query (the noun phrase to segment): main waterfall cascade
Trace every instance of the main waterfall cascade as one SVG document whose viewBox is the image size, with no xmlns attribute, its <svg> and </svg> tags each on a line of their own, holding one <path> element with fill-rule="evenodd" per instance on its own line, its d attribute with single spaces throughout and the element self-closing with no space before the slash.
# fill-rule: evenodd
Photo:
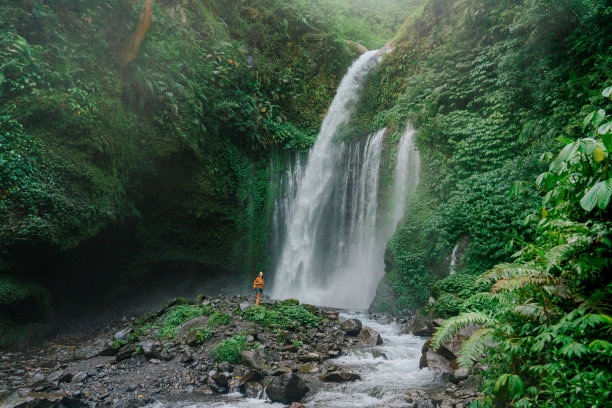
<svg viewBox="0 0 612 408">
<path fill-rule="evenodd" d="M 361 56 L 350 68 L 343 80 L 322 124 L 321 130 L 305 164 L 298 157 L 283 180 L 284 195 L 275 202 L 273 222 L 275 240 L 279 253 L 270 296 L 277 298 L 297 298 L 306 303 L 349 308 L 367 308 L 373 299 L 377 285 L 384 272 L 383 256 L 386 244 L 406 208 L 406 196 L 414 190 L 418 181 L 419 157 L 413 141 L 414 129 L 409 125 L 398 144 L 391 204 L 392 208 L 383 208 L 380 184 L 384 148 L 392 145 L 385 139 L 388 132 L 384 129 L 369 135 L 363 140 L 344 142 L 334 140 L 335 135 L 349 120 L 366 76 L 373 69 L 380 57 L 380 51 L 369 51 Z"/>
</svg>

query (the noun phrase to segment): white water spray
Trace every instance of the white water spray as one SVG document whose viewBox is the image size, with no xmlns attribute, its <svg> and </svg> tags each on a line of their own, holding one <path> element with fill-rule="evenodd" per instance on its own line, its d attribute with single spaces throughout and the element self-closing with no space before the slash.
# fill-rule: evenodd
<svg viewBox="0 0 612 408">
<path fill-rule="evenodd" d="M 411 123 L 408 123 L 405 131 L 399 143 L 398 148 L 393 191 L 393 201 L 394 205 L 393 212 L 393 227 L 395 227 L 402 217 L 406 209 L 407 195 L 414 193 L 420 177 L 420 156 L 416 148 L 414 137 L 415 130 Z"/>
</svg>

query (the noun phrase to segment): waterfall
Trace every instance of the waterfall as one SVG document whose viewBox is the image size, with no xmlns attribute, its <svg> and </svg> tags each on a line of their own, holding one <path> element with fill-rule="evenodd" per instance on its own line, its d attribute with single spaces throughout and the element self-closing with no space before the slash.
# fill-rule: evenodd
<svg viewBox="0 0 612 408">
<path fill-rule="evenodd" d="M 285 195 L 275 203 L 273 232 L 282 243 L 272 283 L 271 296 L 278 298 L 297 298 L 305 303 L 352 308 L 367 308 L 374 296 L 376 287 L 384 272 L 383 256 L 387 240 L 395 227 L 383 222 L 384 211 L 380 207 L 380 181 L 386 128 L 368 135 L 360 140 L 345 142 L 334 140 L 334 136 L 349 120 L 366 75 L 376 64 L 381 52 L 371 51 L 361 56 L 351 67 L 341 83 L 322 125 L 321 130 L 304 166 L 296 165 L 290 169 L 283 187 Z M 411 131 L 406 131 L 398 147 L 398 164 L 396 168 L 394 199 L 393 215 L 405 209 L 405 197 L 414 187 L 405 174 L 413 169 L 415 149 Z"/>
<path fill-rule="evenodd" d="M 454 247 L 451 254 L 450 264 L 449 271 L 449 275 L 452 275 L 456 273 L 455 268 L 456 262 L 457 252 L 459 245 L 459 243 L 457 243 Z"/>
<path fill-rule="evenodd" d="M 408 123 L 398 147 L 393 189 L 393 215 L 392 224 L 394 228 L 403 216 L 406 209 L 407 195 L 413 193 L 418 183 L 420 174 L 420 156 L 415 146 L 414 137 L 415 130 L 411 123 Z"/>
</svg>

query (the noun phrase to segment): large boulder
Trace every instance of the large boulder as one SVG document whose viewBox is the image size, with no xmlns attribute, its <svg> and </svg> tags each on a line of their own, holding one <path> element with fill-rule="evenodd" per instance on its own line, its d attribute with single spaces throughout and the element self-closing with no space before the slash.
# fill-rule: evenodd
<svg viewBox="0 0 612 408">
<path fill-rule="evenodd" d="M 131 328 L 127 327 L 115 333 L 113 337 L 114 337 L 115 340 L 124 340 L 131 334 L 132 330 Z"/>
<path fill-rule="evenodd" d="M 197 334 L 198 329 L 203 327 L 207 327 L 208 317 L 201 316 L 190 320 L 184 323 L 178 328 L 177 333 L 177 338 L 187 345 L 193 346 L 198 343 Z"/>
<path fill-rule="evenodd" d="M 321 376 L 321 380 L 325 382 L 330 382 L 341 383 L 345 382 L 361 380 L 361 378 L 358 374 L 342 371 L 331 371 Z"/>
<path fill-rule="evenodd" d="M 140 343 L 140 346 L 143 354 L 147 357 L 152 358 L 159 357 L 163 349 L 163 347 L 159 342 L 147 341 Z"/>
<path fill-rule="evenodd" d="M 264 363 L 265 365 L 265 360 L 261 353 L 257 350 L 248 350 L 242 352 L 241 355 L 242 362 L 250 368 L 259 371 L 263 371 Z"/>
<path fill-rule="evenodd" d="M 427 367 L 435 371 L 443 373 L 449 373 L 458 368 L 456 360 L 456 356 L 449 354 L 450 359 L 444 355 L 432 350 L 431 345 L 432 340 L 430 339 L 423 345 L 422 353 L 419 364 L 419 368 L 423 368 Z"/>
<path fill-rule="evenodd" d="M 346 332 L 347 335 L 352 336 L 357 336 L 360 332 L 362 329 L 362 324 L 360 320 L 353 318 L 345 321 L 341 323 L 341 327 L 344 332 Z"/>
<path fill-rule="evenodd" d="M 297 375 L 292 373 L 287 373 L 273 379 L 266 389 L 266 393 L 272 402 L 281 402 L 285 404 L 288 404 L 292 402 L 298 402 L 305 396 L 308 391 L 308 387 L 303 379 Z"/>
<path fill-rule="evenodd" d="M 380 333 L 373 329 L 368 327 L 364 327 L 359 333 L 357 337 L 365 346 L 375 346 L 383 344 L 383 341 Z"/>
</svg>

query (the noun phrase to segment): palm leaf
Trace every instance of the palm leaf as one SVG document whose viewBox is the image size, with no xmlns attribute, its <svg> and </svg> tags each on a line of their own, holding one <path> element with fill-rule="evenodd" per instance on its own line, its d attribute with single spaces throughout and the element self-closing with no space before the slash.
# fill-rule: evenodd
<svg viewBox="0 0 612 408">
<path fill-rule="evenodd" d="M 612 179 L 607 179 L 607 180 L 596 183 L 583 197 L 580 201 L 580 203 L 583 209 L 588 212 L 592 211 L 596 206 L 603 210 L 606 208 L 609 203 L 612 196 Z"/>
<path fill-rule="evenodd" d="M 502 263 L 485 273 L 476 280 L 476 284 L 485 283 L 491 283 L 496 282 L 502 279 L 507 279 L 524 275 L 538 275 L 542 273 L 539 269 L 533 268 L 534 264 L 518 264 Z"/>
</svg>

